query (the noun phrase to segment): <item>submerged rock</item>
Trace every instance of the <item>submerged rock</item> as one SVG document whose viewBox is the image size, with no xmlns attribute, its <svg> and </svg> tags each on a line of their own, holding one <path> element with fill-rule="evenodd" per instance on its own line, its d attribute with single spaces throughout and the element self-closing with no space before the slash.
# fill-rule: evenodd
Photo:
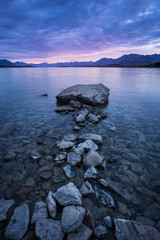
<svg viewBox="0 0 160 240">
<path fill-rule="evenodd" d="M 52 219 L 42 218 L 43 219 L 38 219 L 40 220 L 36 222 L 36 226 L 35 230 L 36 236 L 40 238 L 42 240 L 62 240 L 64 235 L 62 231 L 62 229 L 60 221 L 57 221 Z"/>
<path fill-rule="evenodd" d="M 35 150 L 30 150 L 29 152 L 29 156 L 33 163 L 34 163 L 38 162 L 41 158 L 41 155 Z"/>
<path fill-rule="evenodd" d="M 84 156 L 83 160 L 83 164 L 87 167 L 96 166 L 100 165 L 103 161 L 104 157 L 97 152 L 93 150 L 91 150 Z"/>
<path fill-rule="evenodd" d="M 95 187 L 95 191 L 97 200 L 100 205 L 102 205 L 107 206 L 111 208 L 112 207 L 114 207 L 114 200 L 112 196 L 108 193 L 101 189 L 99 189 L 96 185 Z"/>
<path fill-rule="evenodd" d="M 160 233 L 154 228 L 150 226 L 134 221 L 127 220 L 123 219 L 116 219 L 114 220 L 115 226 L 115 235 L 117 240 L 127 240 L 125 239 L 134 240 L 159 240 L 160 238 Z"/>
<path fill-rule="evenodd" d="M 16 157 L 16 153 L 12 151 L 9 151 L 5 157 L 5 161 L 11 161 L 15 159 Z"/>
<path fill-rule="evenodd" d="M 49 191 L 47 198 L 47 204 L 49 212 L 52 218 L 55 218 L 56 216 L 56 202 L 53 196 L 53 192 L 51 191 Z"/>
<path fill-rule="evenodd" d="M 7 218 L 7 213 L 9 209 L 10 208 L 15 204 L 14 200 L 8 200 L 0 199 L 0 221 L 6 220 Z"/>
<path fill-rule="evenodd" d="M 93 233 L 89 228 L 82 224 L 75 232 L 71 233 L 68 234 L 67 240 L 89 240 Z"/>
<path fill-rule="evenodd" d="M 75 134 L 68 134 L 66 135 L 62 138 L 66 141 L 75 141 L 77 137 Z"/>
<path fill-rule="evenodd" d="M 67 233 L 73 232 L 78 229 L 80 225 L 81 225 L 85 215 L 85 209 L 83 207 L 79 206 L 70 205 L 72 206 L 68 206 L 63 209 L 61 221 L 63 231 Z"/>
<path fill-rule="evenodd" d="M 0 133 L 0 137 L 7 137 L 12 134 L 16 127 L 15 123 L 11 122 L 10 122 L 6 124 L 5 125 L 2 129 L 1 127 Z"/>
<path fill-rule="evenodd" d="M 80 135 L 78 138 L 82 140 L 91 140 L 97 144 L 102 144 L 103 142 L 102 136 L 101 136 L 97 134 L 94 134 L 90 133 L 92 134 L 87 133 L 87 134 Z"/>
<path fill-rule="evenodd" d="M 75 185 L 71 182 L 66 185 L 61 187 L 53 194 L 56 199 L 60 205 L 65 206 L 72 205 L 70 204 L 78 205 L 82 205 L 82 196 L 81 194 Z"/>
<path fill-rule="evenodd" d="M 16 208 L 15 208 L 14 212 L 6 229 L 5 235 L 8 240 L 8 238 L 11 239 L 18 240 L 22 239 L 22 238 L 26 232 L 28 228 L 29 220 L 30 216 L 29 215 L 29 208 L 27 204 L 24 204 L 20 206 Z"/>
<path fill-rule="evenodd" d="M 31 223 L 32 224 L 36 223 L 39 219 L 46 218 L 48 217 L 47 206 L 47 204 L 41 201 L 37 202 L 36 201 L 34 211 L 32 216 Z"/>
<path fill-rule="evenodd" d="M 58 104 L 59 103 L 67 103 L 71 100 L 79 101 L 85 104 L 94 105 L 100 105 L 104 104 L 108 102 L 109 92 L 110 92 L 109 88 L 108 88 L 102 84 L 91 84 L 87 85 L 79 84 L 70 87 L 66 89 L 61 92 L 56 96 Z"/>
</svg>

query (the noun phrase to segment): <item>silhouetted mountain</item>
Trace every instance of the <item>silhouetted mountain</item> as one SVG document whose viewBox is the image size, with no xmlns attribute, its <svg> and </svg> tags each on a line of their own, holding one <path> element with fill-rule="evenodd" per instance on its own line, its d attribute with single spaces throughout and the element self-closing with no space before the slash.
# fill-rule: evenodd
<svg viewBox="0 0 160 240">
<path fill-rule="evenodd" d="M 99 60 L 95 62 L 94 61 L 94 65 L 99 66 L 111 64 L 115 64 L 116 63 L 116 59 L 108 58 L 103 58 Z"/>
<path fill-rule="evenodd" d="M 155 61 L 156 62 L 160 62 L 160 54 L 155 54 L 151 55 L 146 55 L 152 57 Z"/>
<path fill-rule="evenodd" d="M 131 65 L 136 64 L 145 64 L 154 63 L 154 59 L 150 56 L 149 55 L 147 56 L 136 54 L 130 54 L 128 55 L 124 55 L 121 57 L 117 59 L 116 58 L 116 63 L 119 64 L 133 64 Z"/>
<path fill-rule="evenodd" d="M 20 62 L 18 61 L 14 63 L 14 65 L 19 66 L 24 66 L 28 65 L 28 64 L 24 62 Z"/>
<path fill-rule="evenodd" d="M 15 65 L 11 62 L 5 59 L 0 59 L 0 66 L 13 66 Z"/>
</svg>

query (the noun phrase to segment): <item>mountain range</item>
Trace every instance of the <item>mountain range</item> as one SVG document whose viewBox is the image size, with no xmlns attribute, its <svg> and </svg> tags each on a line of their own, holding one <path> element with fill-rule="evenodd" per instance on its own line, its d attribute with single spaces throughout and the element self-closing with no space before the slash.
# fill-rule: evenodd
<svg viewBox="0 0 160 240">
<path fill-rule="evenodd" d="M 0 66 L 3 67 L 85 67 L 104 66 L 112 66 L 135 65 L 153 64 L 159 62 L 160 62 L 160 54 L 145 55 L 135 54 L 131 54 L 127 55 L 124 55 L 116 59 L 108 58 L 102 58 L 97 61 L 93 62 L 94 61 L 84 62 L 66 62 L 48 63 L 46 62 L 38 64 L 32 63 L 28 64 L 24 62 L 15 62 L 13 63 L 5 59 L 0 59 Z"/>
</svg>

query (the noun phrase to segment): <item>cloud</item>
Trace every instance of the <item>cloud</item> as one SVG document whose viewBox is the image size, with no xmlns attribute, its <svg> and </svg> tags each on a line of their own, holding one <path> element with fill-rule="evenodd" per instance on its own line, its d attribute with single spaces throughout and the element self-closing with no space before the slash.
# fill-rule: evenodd
<svg viewBox="0 0 160 240">
<path fill-rule="evenodd" d="M 16 58 L 49 58 L 64 54 L 91 54 L 97 51 L 106 52 L 113 48 L 113 49 L 122 47 L 126 48 L 143 47 L 148 44 L 154 46 L 154 40 L 158 46 L 160 42 L 160 13 L 158 0 L 117 0 L 113 1 L 105 0 L 53 0 L 31 0 L 0 0 L 0 47 L 1 57 Z"/>
</svg>

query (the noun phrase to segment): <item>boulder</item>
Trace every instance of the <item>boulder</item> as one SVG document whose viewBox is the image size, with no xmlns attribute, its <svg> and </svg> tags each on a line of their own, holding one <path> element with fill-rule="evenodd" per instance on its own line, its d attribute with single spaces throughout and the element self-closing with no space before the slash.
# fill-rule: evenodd
<svg viewBox="0 0 160 240">
<path fill-rule="evenodd" d="M 36 201 L 34 211 L 32 216 L 31 223 L 32 224 L 36 223 L 37 221 L 43 218 L 47 218 L 48 216 L 47 208 L 47 204 L 41 201 L 37 202 Z"/>
<path fill-rule="evenodd" d="M 101 164 L 102 164 L 104 157 L 97 152 L 93 150 L 90 150 L 84 157 L 83 159 L 83 163 L 86 167 L 97 166 Z"/>
<path fill-rule="evenodd" d="M 101 84 L 90 84 L 88 85 L 80 84 L 72 86 L 66 89 L 61 92 L 56 96 L 57 100 L 58 103 L 65 104 L 69 102 L 71 100 L 79 101 L 82 103 L 92 105 L 101 105 L 107 103 L 110 91 L 107 87 L 100 83 Z"/>
<path fill-rule="evenodd" d="M 56 202 L 53 196 L 53 192 L 51 191 L 49 191 L 47 198 L 47 204 L 49 212 L 52 218 L 55 218 L 56 216 Z"/>
<path fill-rule="evenodd" d="M 160 233 L 153 227 L 134 221 L 127 220 L 123 219 L 116 219 L 114 220 L 115 226 L 115 235 L 117 240 L 127 240 L 125 239 L 134 240 L 159 240 L 160 238 Z"/>
<path fill-rule="evenodd" d="M 68 206 L 63 209 L 62 214 L 61 222 L 63 231 L 67 233 L 69 233 L 73 232 L 78 229 L 80 225 L 81 225 L 85 215 L 85 209 L 83 207 L 79 206 L 71 205 L 72 206 Z"/>
<path fill-rule="evenodd" d="M 6 238 L 17 240 L 23 239 L 22 238 L 26 232 L 27 231 L 30 217 L 29 214 L 29 209 L 28 204 L 24 204 L 20 206 L 15 208 L 14 212 L 6 229 L 5 234 Z"/>
<path fill-rule="evenodd" d="M 60 221 L 57 221 L 52 219 L 42 218 L 43 219 L 38 219 L 40 220 L 36 222 L 36 226 L 35 230 L 36 236 L 40 238 L 42 240 L 62 240 L 64 235 L 62 229 Z"/>
<path fill-rule="evenodd" d="M 61 187 L 53 194 L 56 199 L 60 205 L 64 206 L 73 205 L 71 204 L 78 205 L 82 205 L 82 196 L 81 194 L 75 185 L 71 182 L 66 185 Z"/>
<path fill-rule="evenodd" d="M 0 221 L 6 220 L 7 218 L 7 213 L 10 207 L 11 207 L 15 204 L 14 200 L 7 200 L 1 199 L 0 202 Z"/>
<path fill-rule="evenodd" d="M 102 136 L 101 136 L 97 134 L 94 134 L 90 133 L 92 134 L 87 133 L 87 134 L 80 135 L 78 138 L 81 140 L 91 140 L 97 144 L 102 144 L 103 142 Z"/>
<path fill-rule="evenodd" d="M 71 166 L 75 166 L 79 163 L 81 162 L 81 155 L 77 154 L 74 152 L 69 152 L 67 155 L 67 161 Z"/>
<path fill-rule="evenodd" d="M 67 239 L 68 240 L 89 240 L 91 237 L 93 233 L 89 228 L 82 224 L 77 230 L 78 231 L 72 232 L 74 233 L 69 233 Z"/>
</svg>

